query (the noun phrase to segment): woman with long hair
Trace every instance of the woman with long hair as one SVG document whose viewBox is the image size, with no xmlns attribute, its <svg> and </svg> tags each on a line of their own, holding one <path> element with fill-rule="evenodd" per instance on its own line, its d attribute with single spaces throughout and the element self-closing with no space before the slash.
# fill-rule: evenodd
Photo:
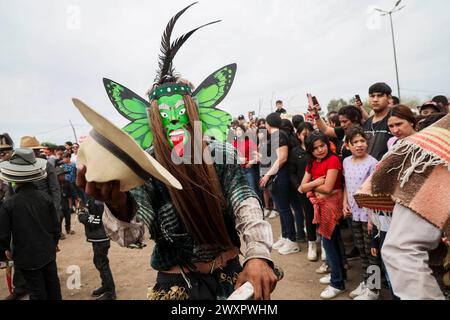
<svg viewBox="0 0 450 320">
<path fill-rule="evenodd" d="M 289 166 L 292 189 L 296 194 L 293 198 L 298 207 L 300 208 L 301 216 L 295 211 L 296 215 L 297 233 L 299 232 L 299 228 L 303 228 L 306 221 L 306 235 L 308 242 L 308 250 L 307 257 L 309 261 L 317 261 L 316 227 L 313 223 L 314 214 L 314 210 L 311 203 L 304 193 L 299 193 L 298 190 L 305 174 L 306 167 L 310 160 L 310 157 L 306 150 L 305 141 L 307 136 L 315 130 L 310 122 L 303 122 L 299 124 L 296 133 L 296 137 L 298 142 L 296 146 L 289 151 Z"/>
<path fill-rule="evenodd" d="M 396 105 L 389 111 L 388 116 L 388 126 L 390 131 L 394 137 L 388 140 L 388 148 L 390 149 L 397 140 L 405 138 L 415 133 L 416 133 L 416 125 L 417 121 L 415 115 L 408 106 L 404 105 Z"/>
<path fill-rule="evenodd" d="M 281 116 L 277 113 L 271 113 L 266 118 L 266 126 L 270 136 L 268 143 L 268 152 L 270 152 L 267 165 L 262 173 L 264 174 L 260 181 L 260 186 L 263 188 L 270 184 L 270 193 L 275 204 L 280 213 L 281 235 L 278 241 L 273 244 L 273 248 L 278 250 L 280 254 L 286 255 L 301 251 L 296 241 L 295 224 L 290 205 L 290 184 L 289 173 L 287 164 L 289 149 L 289 139 L 287 134 L 281 129 L 282 123 Z"/>
</svg>

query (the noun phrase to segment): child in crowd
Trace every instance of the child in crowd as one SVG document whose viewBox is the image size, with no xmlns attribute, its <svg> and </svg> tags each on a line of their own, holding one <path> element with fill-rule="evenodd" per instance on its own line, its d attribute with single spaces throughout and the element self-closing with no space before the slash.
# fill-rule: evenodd
<svg viewBox="0 0 450 320">
<path fill-rule="evenodd" d="M 63 156 L 63 163 L 62 167 L 64 168 L 64 171 L 69 172 L 65 175 L 65 179 L 69 182 L 70 188 L 69 206 L 72 210 L 73 213 L 73 207 L 74 205 L 77 209 L 80 205 L 80 201 L 78 195 L 76 184 L 75 185 L 76 179 L 76 164 L 71 162 L 71 155 L 69 152 L 65 152 Z"/>
<path fill-rule="evenodd" d="M 71 193 L 70 182 L 65 179 L 65 175 L 69 172 L 64 171 L 63 167 L 56 167 L 56 174 L 58 181 L 60 185 L 61 195 L 61 210 L 62 214 L 60 218 L 59 216 L 60 221 L 61 231 L 61 235 L 60 239 L 63 240 L 66 238 L 62 231 L 62 223 L 65 219 L 65 228 L 67 235 L 71 234 L 75 234 L 75 231 L 71 230 L 71 214 L 69 202 L 70 197 Z"/>
<path fill-rule="evenodd" d="M 378 161 L 367 153 L 368 140 L 362 128 L 358 127 L 354 127 L 346 133 L 345 143 L 353 155 L 344 159 L 343 164 L 343 172 L 345 181 L 343 207 L 344 217 L 352 217 L 352 230 L 355 240 L 355 244 L 359 251 L 362 264 L 363 274 L 362 276 L 363 280 L 357 288 L 350 293 L 350 297 L 356 300 L 378 300 L 378 291 L 369 289 L 366 283 L 368 277 L 367 268 L 371 265 L 379 265 L 378 261 L 371 254 L 371 238 L 368 231 L 369 209 L 359 208 L 354 199 L 353 195 L 361 186 L 364 182 L 374 171 Z"/>
<path fill-rule="evenodd" d="M 331 152 L 329 138 L 321 133 L 315 133 L 308 136 L 306 140 L 306 148 L 312 159 L 307 166 L 305 175 L 299 189 L 300 193 L 307 193 L 314 206 L 314 223 L 319 225 L 317 232 L 322 236 L 323 246 L 325 250 L 328 263 L 331 269 L 331 275 L 322 277 L 319 282 L 330 285 L 319 295 L 323 299 L 331 299 L 336 297 L 345 290 L 345 281 L 347 277 L 343 261 L 342 252 L 340 248 L 340 229 L 338 224 L 342 214 L 342 166 L 338 157 Z"/>
<path fill-rule="evenodd" d="M 96 268 L 99 271 L 101 279 L 101 286 L 92 292 L 92 296 L 97 298 L 97 300 L 116 300 L 115 286 L 111 270 L 109 264 L 108 253 L 110 246 L 110 241 L 106 234 L 102 221 L 104 206 L 102 202 L 95 200 L 91 197 L 88 197 L 88 210 L 81 209 L 78 215 L 79 221 L 84 224 L 87 241 L 92 243 L 94 256 L 93 260 Z"/>
</svg>

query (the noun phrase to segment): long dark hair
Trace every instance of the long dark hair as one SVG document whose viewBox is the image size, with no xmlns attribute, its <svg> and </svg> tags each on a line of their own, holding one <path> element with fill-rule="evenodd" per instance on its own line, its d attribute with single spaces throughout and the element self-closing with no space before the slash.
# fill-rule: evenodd
<svg viewBox="0 0 450 320">
<path fill-rule="evenodd" d="M 390 109 L 387 119 L 394 116 L 412 123 L 414 128 L 416 127 L 417 120 L 414 114 L 408 106 L 404 105 L 397 105 Z"/>
<path fill-rule="evenodd" d="M 313 132 L 315 133 L 309 134 L 305 140 L 305 144 L 306 150 L 311 157 L 311 159 L 308 164 L 307 168 L 310 173 L 310 171 L 314 160 L 316 160 L 315 156 L 313 155 L 314 147 L 314 143 L 317 141 L 321 141 L 326 144 L 328 148 L 328 152 L 326 156 L 325 156 L 323 160 L 324 160 L 330 157 L 333 153 L 331 150 L 330 143 L 329 139 L 325 134 L 317 132 Z"/>
<path fill-rule="evenodd" d="M 350 105 L 342 107 L 338 112 L 338 115 L 344 116 L 345 117 L 354 124 L 361 125 L 362 119 L 362 113 L 357 107 Z"/>
<path fill-rule="evenodd" d="M 196 121 L 200 121 L 196 105 L 190 96 L 186 95 L 183 97 L 189 122 L 187 129 L 191 137 L 197 137 L 200 141 L 190 141 L 191 155 L 191 164 L 184 164 L 178 165 L 173 162 L 171 156 L 172 151 L 167 140 L 165 131 L 163 127 L 157 101 L 153 99 L 149 112 L 154 138 L 153 144 L 156 159 L 179 180 L 184 189 L 178 190 L 168 187 L 169 192 L 173 203 L 186 228 L 197 242 L 202 245 L 217 244 L 224 249 L 232 248 L 233 246 L 226 228 L 223 214 L 226 203 L 218 176 L 210 158 L 200 164 L 196 164 L 194 156 L 201 153 L 204 157 L 210 154 L 204 150 L 208 147 L 200 134 L 195 135 L 191 126 Z"/>
</svg>

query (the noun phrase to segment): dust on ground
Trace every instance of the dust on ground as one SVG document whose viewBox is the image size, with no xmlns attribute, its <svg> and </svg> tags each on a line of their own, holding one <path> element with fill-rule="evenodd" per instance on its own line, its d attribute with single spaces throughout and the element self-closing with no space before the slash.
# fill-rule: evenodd
<svg viewBox="0 0 450 320">
<path fill-rule="evenodd" d="M 91 243 L 86 242 L 83 225 L 77 221 L 76 215 L 72 215 L 72 224 L 75 234 L 66 236 L 66 240 L 61 240 L 59 246 L 61 250 L 57 256 L 58 273 L 60 278 L 63 300 L 92 300 L 91 292 L 100 286 L 100 276 L 93 263 L 93 251 Z M 150 266 L 150 258 L 154 242 L 148 239 L 148 233 L 146 233 L 146 247 L 142 249 L 135 249 L 123 248 L 112 241 L 109 253 L 110 265 L 116 286 L 117 299 L 124 300 L 145 300 L 148 288 L 154 285 L 157 273 Z M 322 261 L 311 262 L 306 259 L 307 243 L 300 243 L 301 252 L 284 256 L 279 254 L 275 249 L 272 253 L 272 258 L 276 265 L 280 266 L 284 272 L 284 278 L 278 284 L 272 295 L 272 299 L 281 300 L 315 300 L 320 299 L 319 294 L 326 287 L 318 282 L 321 276 L 314 271 L 321 265 Z M 348 280 L 346 284 L 347 291 L 336 299 L 349 300 L 348 293 L 359 285 L 361 278 L 361 268 L 359 260 L 350 261 L 351 268 L 348 273 Z M 67 283 L 72 273 L 70 266 L 79 266 L 81 274 L 81 287 L 77 289 L 70 289 L 71 285 Z M 6 297 L 8 293 L 4 275 L 5 270 L 0 270 L 0 298 Z M 272 226 L 275 241 L 279 237 L 280 229 L 279 218 L 268 220 Z"/>
</svg>

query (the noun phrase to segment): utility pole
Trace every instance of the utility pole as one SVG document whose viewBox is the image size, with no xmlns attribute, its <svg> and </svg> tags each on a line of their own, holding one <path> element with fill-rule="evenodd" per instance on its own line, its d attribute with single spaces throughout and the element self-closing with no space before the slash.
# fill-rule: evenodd
<svg viewBox="0 0 450 320">
<path fill-rule="evenodd" d="M 69 122 L 72 128 L 75 139 L 76 144 L 78 141 L 75 129 L 70 119 L 69 118 Z"/>
<path fill-rule="evenodd" d="M 396 76 L 398 92 L 398 98 L 401 100 L 400 86 L 398 68 L 397 58 L 395 40 L 394 34 L 393 21 L 392 14 L 401 10 L 406 7 L 405 6 L 399 7 L 399 6 L 402 1 L 403 0 L 398 0 L 393 9 L 389 11 L 382 10 L 378 8 L 374 9 L 383 14 L 381 15 L 384 16 L 389 15 L 390 21 L 392 38 L 393 46 L 394 57 Z"/>
</svg>

